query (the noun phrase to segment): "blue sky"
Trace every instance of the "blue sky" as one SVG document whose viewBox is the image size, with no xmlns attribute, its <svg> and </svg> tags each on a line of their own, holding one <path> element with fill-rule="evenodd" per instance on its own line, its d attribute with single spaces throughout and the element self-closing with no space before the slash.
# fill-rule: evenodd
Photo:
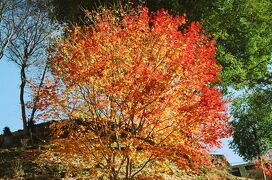
<svg viewBox="0 0 272 180">
<path fill-rule="evenodd" d="M 0 60 L 0 126 L 1 134 L 4 127 L 7 126 L 13 131 L 17 130 L 22 128 L 22 124 L 20 116 L 20 112 L 19 93 L 19 71 L 15 64 L 11 62 L 9 62 L 4 58 Z"/>
<path fill-rule="evenodd" d="M 19 89 L 20 82 L 19 81 L 19 70 L 14 63 L 6 61 L 8 60 L 4 58 L 0 60 L 0 128 L 1 134 L 4 127 L 6 126 L 10 127 L 11 131 L 15 131 L 22 128 L 23 127 L 20 115 Z M 230 139 L 229 138 L 227 139 L 223 139 L 223 146 L 221 149 L 217 149 L 216 148 L 215 153 L 221 154 L 224 154 L 231 164 L 239 164 L 243 162 L 243 160 L 228 147 L 228 144 Z"/>
</svg>

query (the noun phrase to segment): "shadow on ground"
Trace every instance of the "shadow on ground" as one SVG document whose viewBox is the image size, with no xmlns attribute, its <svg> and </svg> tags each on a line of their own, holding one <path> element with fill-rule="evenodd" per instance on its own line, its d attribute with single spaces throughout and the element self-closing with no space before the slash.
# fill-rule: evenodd
<svg viewBox="0 0 272 180">
<path fill-rule="evenodd" d="M 60 179 L 64 177 L 65 175 L 65 171 L 62 165 L 56 164 L 40 163 L 36 161 L 39 156 L 39 153 L 36 147 L 28 147 L 24 149 L 20 147 L 16 147 L 14 148 L 4 149 L 0 149 L 0 178 L 7 179 Z"/>
</svg>

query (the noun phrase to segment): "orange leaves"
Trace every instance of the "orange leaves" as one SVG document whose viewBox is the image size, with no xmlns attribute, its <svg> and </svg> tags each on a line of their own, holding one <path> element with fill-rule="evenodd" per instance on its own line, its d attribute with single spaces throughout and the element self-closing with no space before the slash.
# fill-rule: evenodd
<svg viewBox="0 0 272 180">
<path fill-rule="evenodd" d="M 131 11 L 118 13 L 114 10 L 105 10 L 96 16 L 94 25 L 82 28 L 78 28 L 70 33 L 68 37 L 59 47 L 59 53 L 56 58 L 52 60 L 52 72 L 60 79 L 56 89 L 50 89 L 58 96 L 51 105 L 60 118 L 69 119 L 67 129 L 71 134 L 69 143 L 79 143 L 92 153 L 90 156 L 95 159 L 99 158 L 105 167 L 110 167 L 111 174 L 119 173 L 119 169 L 126 171 L 127 175 L 132 178 L 138 170 L 129 170 L 129 167 L 139 167 L 154 159 L 160 160 L 170 159 L 182 168 L 187 169 L 191 168 L 197 171 L 200 164 L 209 165 L 207 153 L 212 146 L 218 146 L 221 138 L 228 136 L 229 129 L 227 122 L 225 103 L 221 98 L 221 92 L 210 84 L 217 82 L 220 68 L 216 63 L 214 42 L 208 40 L 208 37 L 203 35 L 199 23 L 193 23 L 181 32 L 178 28 L 185 23 L 184 17 L 180 16 L 173 17 L 163 10 L 151 15 L 146 7 Z M 130 163 L 125 166 L 123 166 L 125 162 Z"/>
<path fill-rule="evenodd" d="M 272 177 L 272 150 L 270 150 L 272 149 L 268 150 L 265 154 L 260 156 L 258 160 L 253 161 L 254 166 L 258 169 L 262 171 L 263 175 L 264 175 L 270 178 Z"/>
<path fill-rule="evenodd" d="M 254 165 L 257 169 L 261 170 L 264 175 L 270 178 L 272 177 L 272 165 L 271 160 L 267 160 L 261 159 L 262 160 L 258 160 L 254 161 Z"/>
</svg>

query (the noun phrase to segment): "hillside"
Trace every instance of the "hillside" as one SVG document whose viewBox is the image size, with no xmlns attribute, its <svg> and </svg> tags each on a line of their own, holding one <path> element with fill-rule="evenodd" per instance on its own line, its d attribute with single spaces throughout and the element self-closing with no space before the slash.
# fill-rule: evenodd
<svg viewBox="0 0 272 180">
<path fill-rule="evenodd" d="M 62 163 L 60 159 L 57 154 L 51 155 L 49 159 L 48 153 L 51 153 L 50 148 L 52 147 L 47 143 L 40 143 L 31 146 L 24 144 L 17 147 L 6 149 L 0 149 L 0 179 L 63 179 L 89 179 L 93 173 L 93 168 L 91 168 L 91 165 L 81 168 L 74 165 L 69 165 Z M 165 168 L 165 164 L 161 164 L 161 168 L 155 169 L 148 168 L 139 175 L 137 179 L 178 179 L 183 180 L 204 179 L 215 180 L 220 179 L 239 180 L 246 179 L 236 177 L 228 173 L 226 168 L 218 167 L 208 170 L 203 169 L 203 172 L 199 175 L 187 174 L 175 166 L 171 164 Z M 97 179 L 105 179 L 97 174 Z"/>
<path fill-rule="evenodd" d="M 45 160 L 41 160 L 40 155 L 34 150 L 29 147 L 26 149 L 15 148 L 9 149 L 1 149 L 0 154 L 0 178 L 5 179 L 59 179 L 63 178 L 68 179 L 88 179 L 91 172 L 89 168 L 79 169 L 73 169 L 73 167 L 67 167 L 66 165 L 59 163 L 53 163 L 49 161 Z M 165 172 L 158 170 L 156 176 L 150 177 L 149 178 L 141 176 L 142 178 L 139 177 L 139 179 L 179 179 L 183 180 L 204 179 L 218 179 L 241 180 L 246 178 L 239 178 L 228 174 L 226 170 L 218 169 L 213 169 L 204 173 L 200 175 L 192 175 L 186 174 L 177 168 L 173 167 L 171 171 Z M 143 174 L 151 172 L 155 170 L 147 169 Z M 104 179 L 100 177 L 99 179 Z"/>
</svg>

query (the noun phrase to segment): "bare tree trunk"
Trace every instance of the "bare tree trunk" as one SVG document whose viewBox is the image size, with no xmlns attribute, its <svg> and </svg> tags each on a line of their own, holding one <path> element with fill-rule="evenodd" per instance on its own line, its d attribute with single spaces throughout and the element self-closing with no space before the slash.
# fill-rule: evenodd
<svg viewBox="0 0 272 180">
<path fill-rule="evenodd" d="M 27 120 L 26 113 L 24 97 L 24 94 L 26 82 L 26 75 L 25 73 L 26 63 L 24 62 L 21 67 L 21 75 L 20 79 L 21 77 L 20 93 L 20 100 L 22 116 L 23 125 L 23 129 L 24 133 L 26 136 L 29 135 Z"/>
</svg>

